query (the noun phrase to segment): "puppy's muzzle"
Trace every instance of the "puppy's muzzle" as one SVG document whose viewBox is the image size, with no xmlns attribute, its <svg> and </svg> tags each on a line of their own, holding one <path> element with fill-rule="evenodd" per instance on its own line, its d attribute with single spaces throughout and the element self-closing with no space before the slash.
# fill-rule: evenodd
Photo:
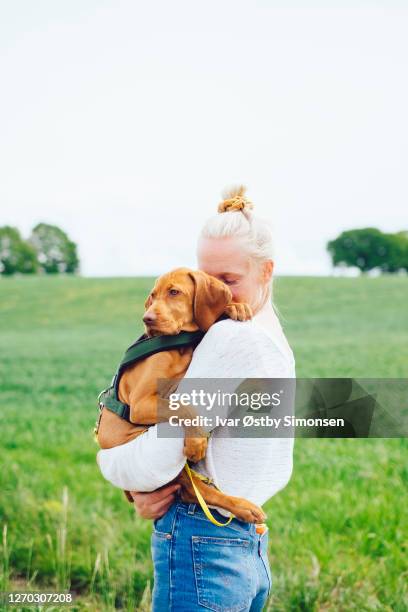
<svg viewBox="0 0 408 612">
<path fill-rule="evenodd" d="M 152 313 L 146 313 L 143 317 L 143 321 L 147 326 L 152 325 L 157 321 L 157 317 Z"/>
</svg>

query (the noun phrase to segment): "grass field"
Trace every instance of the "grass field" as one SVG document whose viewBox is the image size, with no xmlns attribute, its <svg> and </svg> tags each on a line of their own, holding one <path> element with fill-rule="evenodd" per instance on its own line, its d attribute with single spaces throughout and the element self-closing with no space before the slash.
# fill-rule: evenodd
<svg viewBox="0 0 408 612">
<path fill-rule="evenodd" d="M 147 610 L 152 574 L 149 548 L 151 523 L 138 518 L 121 491 L 103 480 L 95 461 L 97 449 L 92 432 L 97 413 L 96 396 L 108 384 L 124 348 L 141 333 L 141 313 L 151 279 L 94 279 L 62 278 L 0 279 L 1 380 L 0 410 L 0 526 L 3 532 L 0 553 L 0 590 L 44 587 L 69 588 L 78 594 L 76 609 L 101 610 L 126 609 Z M 408 466 L 408 440 L 302 440 L 295 443 L 295 470 L 290 484 L 266 505 L 270 530 L 270 555 L 274 584 L 269 609 L 282 611 L 385 610 L 400 612 L 408 609 L 408 517 L 407 506 Z M 298 376 L 408 377 L 408 279 L 404 278 L 291 278 L 276 279 L 275 294 L 286 332 L 295 354 Z"/>
</svg>

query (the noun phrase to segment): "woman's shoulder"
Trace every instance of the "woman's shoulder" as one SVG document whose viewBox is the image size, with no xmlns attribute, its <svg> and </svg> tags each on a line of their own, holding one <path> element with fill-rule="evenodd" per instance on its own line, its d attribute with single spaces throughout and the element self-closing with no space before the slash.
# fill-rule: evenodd
<svg viewBox="0 0 408 612">
<path fill-rule="evenodd" d="M 196 373 L 206 364 L 218 372 L 222 371 L 222 377 L 277 377 L 290 377 L 294 375 L 294 366 L 293 355 L 289 347 L 289 352 L 284 350 L 279 340 L 269 333 L 261 326 L 252 320 L 244 322 L 227 319 L 218 322 L 211 326 L 194 352 L 194 357 L 188 375 L 197 377 L 205 375 Z"/>
<path fill-rule="evenodd" d="M 247 321 L 243 322 L 230 319 L 224 319 L 215 323 L 208 329 L 199 345 L 202 352 L 203 350 L 218 353 L 232 352 L 237 349 L 237 344 L 242 344 L 245 346 L 251 346 L 259 343 L 259 331 L 253 326 L 252 321 Z"/>
<path fill-rule="evenodd" d="M 291 349 L 286 350 L 279 337 L 272 329 L 272 334 L 253 320 L 242 322 L 226 319 L 212 325 L 194 351 L 193 358 L 185 376 L 192 378 L 219 377 L 223 378 L 280 377 L 295 377 L 295 364 Z"/>
<path fill-rule="evenodd" d="M 282 357 L 290 366 L 295 367 L 295 361 L 293 352 L 281 328 L 280 324 L 275 325 L 273 329 L 266 329 L 254 319 L 243 322 L 230 319 L 226 319 L 217 322 L 208 330 L 203 340 L 207 346 L 215 351 L 225 353 L 238 352 L 261 357 L 266 354 L 269 358 L 273 354 L 277 357 Z"/>
<path fill-rule="evenodd" d="M 230 319 L 224 319 L 213 324 L 205 334 L 204 339 L 211 340 L 221 338 L 225 339 L 228 338 L 241 338 L 247 340 L 253 344 L 262 340 L 273 343 L 275 339 L 278 339 L 278 334 L 267 330 L 254 319 L 251 319 L 247 321 L 238 321 Z"/>
<path fill-rule="evenodd" d="M 211 326 L 205 335 L 202 342 L 209 345 L 214 345 L 214 348 L 222 346 L 228 348 L 236 350 L 238 345 L 243 350 L 253 352 L 255 347 L 258 351 L 265 350 L 269 351 L 275 349 L 282 352 L 282 344 L 279 337 L 275 334 L 267 331 L 253 319 L 243 322 L 230 319 L 226 319 L 217 322 Z"/>
<path fill-rule="evenodd" d="M 254 342 L 261 332 L 261 330 L 256 326 L 252 320 L 244 321 L 237 321 L 230 319 L 224 319 L 213 324 L 206 333 L 204 337 L 207 341 L 211 341 L 219 339 L 247 338 Z"/>
</svg>

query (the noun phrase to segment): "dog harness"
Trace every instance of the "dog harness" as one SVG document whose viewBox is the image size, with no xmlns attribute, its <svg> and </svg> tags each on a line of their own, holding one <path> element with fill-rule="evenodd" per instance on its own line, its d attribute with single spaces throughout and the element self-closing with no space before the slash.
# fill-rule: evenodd
<svg viewBox="0 0 408 612">
<path fill-rule="evenodd" d="M 139 337 L 126 351 L 112 379 L 110 386 L 103 390 L 98 397 L 98 402 L 99 414 L 94 429 L 94 433 L 95 441 L 98 442 L 97 435 L 101 419 L 103 407 L 105 407 L 115 413 L 120 417 L 130 422 L 130 406 L 119 400 L 118 392 L 120 379 L 125 370 L 140 360 L 144 359 L 158 352 L 191 346 L 196 347 L 205 335 L 201 330 L 190 332 L 183 331 L 176 335 L 161 335 L 153 337 L 149 337 L 145 334 Z M 200 505 L 207 518 L 214 524 L 218 526 L 227 526 L 235 516 L 231 515 L 225 523 L 222 523 L 213 517 L 205 501 L 193 480 L 193 474 L 207 484 L 211 484 L 218 489 L 211 479 L 191 469 L 187 462 L 184 468 L 191 482 Z"/>
<path fill-rule="evenodd" d="M 105 407 L 114 412 L 119 416 L 130 422 L 130 406 L 120 401 L 118 393 L 120 379 L 125 370 L 140 360 L 144 359 L 158 352 L 192 346 L 195 348 L 204 336 L 204 332 L 198 330 L 194 332 L 187 332 L 183 331 L 176 335 L 163 335 L 152 337 L 147 337 L 145 333 L 127 349 L 108 388 L 104 389 L 98 396 L 98 401 L 100 413 L 94 431 L 96 436 L 101 418 L 102 408 Z"/>
</svg>

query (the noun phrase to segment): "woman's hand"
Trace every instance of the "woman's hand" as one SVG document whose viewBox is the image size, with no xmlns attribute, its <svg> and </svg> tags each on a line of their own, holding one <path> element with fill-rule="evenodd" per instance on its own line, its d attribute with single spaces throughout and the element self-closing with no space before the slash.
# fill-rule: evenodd
<svg viewBox="0 0 408 612">
<path fill-rule="evenodd" d="M 135 510 L 140 517 L 147 519 L 157 519 L 164 515 L 172 504 L 173 504 L 175 497 L 181 486 L 180 484 L 168 484 L 152 492 L 143 492 L 129 491 L 134 500 Z"/>
</svg>

